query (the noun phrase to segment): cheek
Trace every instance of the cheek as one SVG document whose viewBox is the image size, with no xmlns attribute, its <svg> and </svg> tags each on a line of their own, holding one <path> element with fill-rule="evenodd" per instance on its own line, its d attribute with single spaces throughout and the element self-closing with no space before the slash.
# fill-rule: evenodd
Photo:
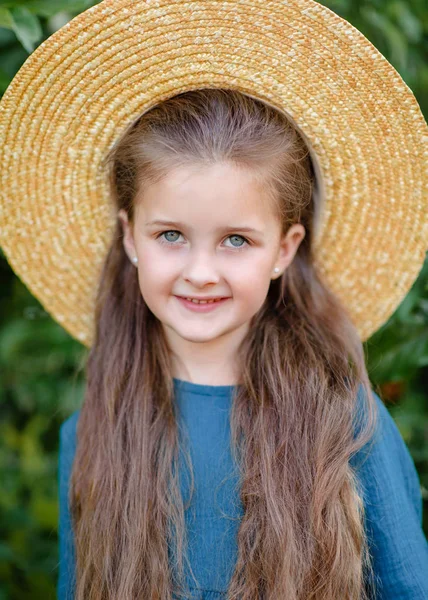
<svg viewBox="0 0 428 600">
<path fill-rule="evenodd" d="M 165 254 L 158 250 L 150 244 L 146 244 L 139 248 L 139 253 L 138 276 L 140 290 L 145 300 L 149 304 L 151 298 L 155 298 L 161 295 L 169 294 L 171 290 L 172 282 L 174 282 L 177 276 L 177 267 L 174 260 L 169 259 L 165 259 Z"/>
<path fill-rule="evenodd" d="M 262 282 L 270 278 L 272 269 L 271 267 L 272 263 L 272 259 L 269 253 L 259 251 L 261 252 L 253 252 L 244 258 L 236 262 L 235 270 L 240 279 L 247 281 L 245 282 L 252 281 L 254 284 Z"/>
<path fill-rule="evenodd" d="M 157 294 L 167 287 L 168 283 L 171 279 L 168 274 L 168 267 L 162 264 L 158 264 L 155 262 L 148 261 L 139 262 L 138 273 L 139 285 L 143 295 L 152 295 Z"/>
<path fill-rule="evenodd" d="M 242 262 L 239 266 L 238 264 L 231 277 L 231 284 L 234 290 L 234 294 L 253 309 L 258 310 L 263 303 L 269 290 L 271 273 L 270 262 L 265 260 L 256 261 L 255 260 Z"/>
<path fill-rule="evenodd" d="M 168 262 L 161 251 L 157 249 L 156 245 L 152 242 L 139 244 L 138 250 L 139 258 L 139 270 L 144 272 L 147 277 L 151 277 L 157 273 L 165 272 L 168 267 Z"/>
</svg>

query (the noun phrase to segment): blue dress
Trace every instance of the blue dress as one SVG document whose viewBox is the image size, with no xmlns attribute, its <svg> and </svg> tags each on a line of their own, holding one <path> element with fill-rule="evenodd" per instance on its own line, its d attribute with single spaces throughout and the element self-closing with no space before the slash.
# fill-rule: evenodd
<svg viewBox="0 0 428 600">
<path fill-rule="evenodd" d="M 173 379 L 179 411 L 178 418 L 183 420 L 189 434 L 189 445 L 195 480 L 195 488 L 192 504 L 186 512 L 186 522 L 189 544 L 188 557 L 198 584 L 187 574 L 192 600 L 223 600 L 237 557 L 236 537 L 242 512 L 236 474 L 230 451 L 229 411 L 234 386 L 211 386 Z M 376 579 L 375 583 L 377 600 L 428 600 L 428 543 L 422 528 L 422 499 L 418 475 L 412 458 L 392 417 L 379 397 L 374 393 L 379 408 L 380 424 L 376 441 L 358 473 L 358 479 L 362 486 L 366 515 L 365 527 L 368 534 Z M 69 600 L 73 598 L 74 583 L 73 574 L 75 563 L 74 544 L 67 498 L 70 474 L 76 447 L 76 426 L 80 410 L 76 411 L 60 426 L 59 479 L 59 574 L 57 592 L 59 600 Z M 188 479 L 183 476 L 182 487 L 183 497 L 187 499 Z M 351 459 L 357 465 L 364 448 Z"/>
</svg>

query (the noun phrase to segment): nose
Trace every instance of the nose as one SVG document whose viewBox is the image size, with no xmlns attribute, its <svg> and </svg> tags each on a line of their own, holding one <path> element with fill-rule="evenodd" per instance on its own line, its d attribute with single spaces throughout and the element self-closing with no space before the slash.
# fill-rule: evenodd
<svg viewBox="0 0 428 600">
<path fill-rule="evenodd" d="M 183 268 L 182 275 L 185 280 L 189 282 L 195 287 L 202 287 L 210 283 L 216 283 L 221 279 L 214 259 L 208 255 L 208 252 L 197 252 L 188 254 L 188 260 Z"/>
</svg>

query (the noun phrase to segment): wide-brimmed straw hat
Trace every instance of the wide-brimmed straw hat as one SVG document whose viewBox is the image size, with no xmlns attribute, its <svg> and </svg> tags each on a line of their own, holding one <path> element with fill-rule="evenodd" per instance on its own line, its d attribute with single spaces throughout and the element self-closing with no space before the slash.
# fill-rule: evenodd
<svg viewBox="0 0 428 600">
<path fill-rule="evenodd" d="M 270 104 L 288 114 L 308 144 L 317 176 L 317 205 L 323 206 L 314 240 L 316 260 L 323 278 L 346 306 L 363 342 L 385 322 L 404 298 L 422 268 L 428 244 L 427 153 L 427 126 L 415 97 L 391 64 L 357 29 L 329 9 L 311 0 L 144 0 L 104 0 L 77 16 L 43 42 L 25 61 L 0 101 L 0 210 L 1 244 L 11 267 L 50 314 L 73 336 L 89 347 L 94 336 L 94 302 L 100 271 L 116 222 L 102 160 L 123 131 L 143 113 L 161 101 L 184 91 L 209 87 L 233 88 Z"/>
</svg>

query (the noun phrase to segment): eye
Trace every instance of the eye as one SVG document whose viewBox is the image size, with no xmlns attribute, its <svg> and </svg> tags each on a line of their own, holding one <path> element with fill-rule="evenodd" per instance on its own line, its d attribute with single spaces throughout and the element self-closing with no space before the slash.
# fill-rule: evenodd
<svg viewBox="0 0 428 600">
<path fill-rule="evenodd" d="M 249 244 L 248 240 L 245 237 L 235 234 L 229 236 L 225 239 L 232 239 L 230 240 L 236 239 L 234 240 L 239 239 L 244 240 L 244 244 L 239 246 L 234 246 L 233 244 L 233 248 L 237 250 L 243 249 L 245 246 L 245 245 Z"/>
<path fill-rule="evenodd" d="M 163 232 L 162 233 L 158 235 L 156 239 L 161 238 L 161 236 L 163 236 L 167 234 L 178 234 L 181 232 L 174 230 L 171 230 Z M 164 238 L 160 242 L 166 244 L 173 243 L 177 240 L 172 240 Z"/>
</svg>

